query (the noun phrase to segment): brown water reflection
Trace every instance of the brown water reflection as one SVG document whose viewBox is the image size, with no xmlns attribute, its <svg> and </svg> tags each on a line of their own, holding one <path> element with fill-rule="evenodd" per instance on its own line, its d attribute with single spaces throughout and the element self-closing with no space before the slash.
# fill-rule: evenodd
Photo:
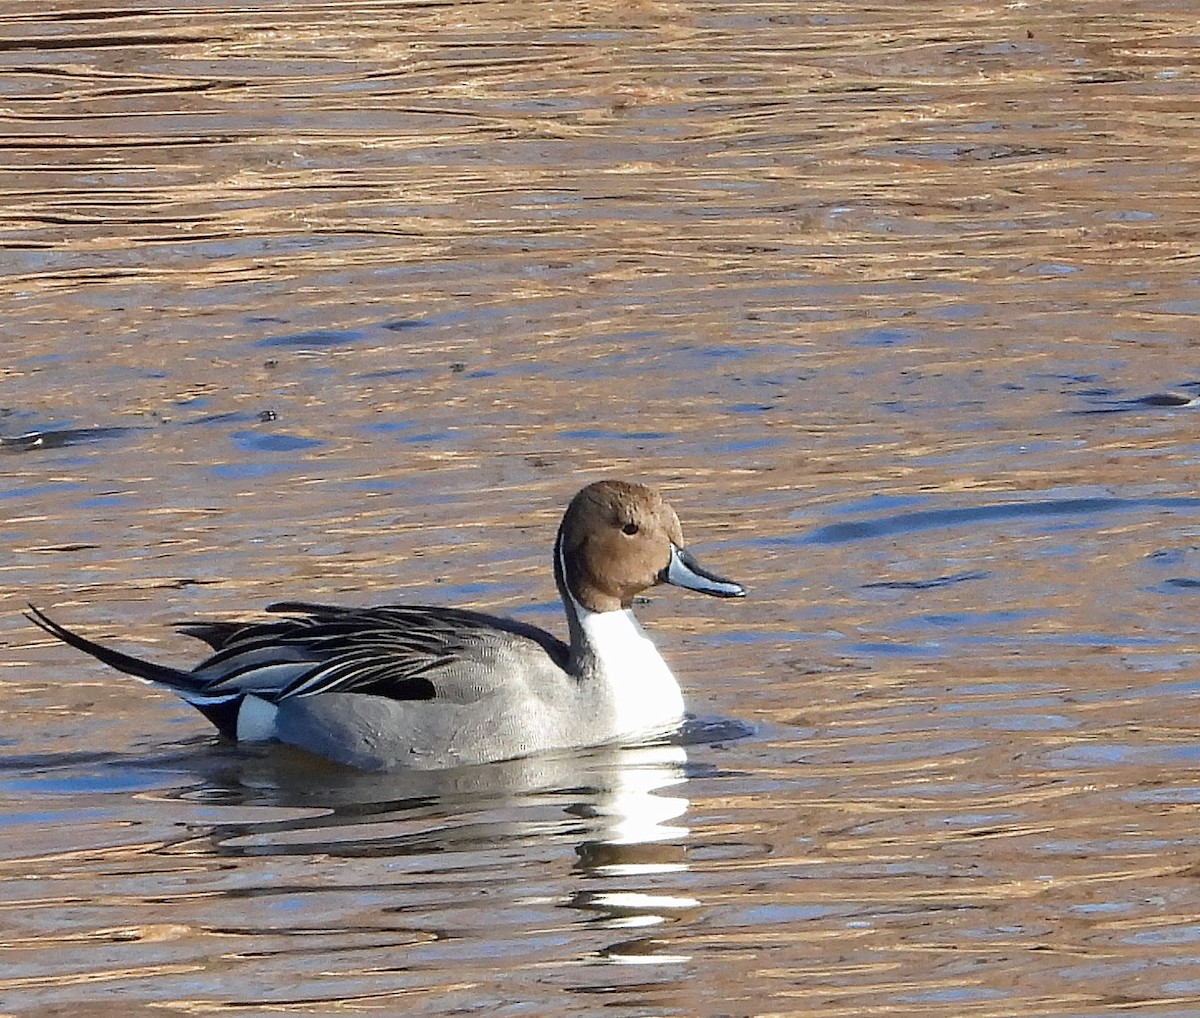
<svg viewBox="0 0 1200 1018">
<path fill-rule="evenodd" d="M 1199 1006 L 1195 595 L 1200 586 L 1195 413 L 1197 27 L 1192 4 L 983 5 L 418 3 L 141 4 L 91 11 L 11 0 L 0 6 L 0 501 L 5 517 L 0 557 L 0 868 L 0 1012 L 17 1015 L 288 1013 L 722 1015 L 1191 1016 Z M 557 626 L 547 552 L 563 502 L 586 479 L 628 473 L 668 488 L 693 541 L 753 589 L 746 605 L 661 594 L 641 611 L 711 726 L 694 731 L 683 761 L 591 756 L 452 777 L 430 788 L 305 768 L 217 748 L 186 708 L 40 641 L 18 614 L 29 599 L 88 631 L 173 660 L 188 653 L 163 627 L 185 615 L 240 612 L 289 595 L 366 602 L 405 598 L 493 607 Z"/>
</svg>

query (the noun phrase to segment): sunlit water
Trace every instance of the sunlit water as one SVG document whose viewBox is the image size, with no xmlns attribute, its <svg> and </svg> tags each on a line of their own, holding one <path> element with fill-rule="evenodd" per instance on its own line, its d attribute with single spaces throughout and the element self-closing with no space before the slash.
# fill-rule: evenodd
<svg viewBox="0 0 1200 1018">
<path fill-rule="evenodd" d="M 959 1016 L 1193 1016 L 1200 1008 L 1199 499 L 1196 413 L 1198 43 L 1194 5 L 678 4 L 132 4 L 87 12 L 13 0 L 0 6 L 0 640 L 0 1012 L 13 1015 L 336 1014 Z M 561 508 L 583 482 L 615 474 L 663 486 L 707 564 L 751 587 L 737 604 L 658 589 L 638 612 L 683 680 L 696 720 L 672 746 L 560 756 L 438 775 L 356 776 L 286 752 L 244 753 L 218 743 L 190 708 L 42 638 L 19 614 L 26 601 L 135 652 L 184 663 L 198 651 L 168 625 L 196 614 L 225 618 L 289 596 L 360 603 L 405 600 L 493 608 L 562 632 L 548 555 Z"/>
</svg>

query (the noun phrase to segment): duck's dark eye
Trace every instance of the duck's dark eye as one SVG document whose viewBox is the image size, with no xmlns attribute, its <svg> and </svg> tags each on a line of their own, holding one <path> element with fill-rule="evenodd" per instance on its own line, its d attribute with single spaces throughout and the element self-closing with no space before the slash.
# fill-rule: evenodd
<svg viewBox="0 0 1200 1018">
<path fill-rule="evenodd" d="M 639 531 L 639 527 L 637 523 L 633 522 L 627 522 L 622 527 L 622 532 L 627 535 L 636 535 Z"/>
</svg>

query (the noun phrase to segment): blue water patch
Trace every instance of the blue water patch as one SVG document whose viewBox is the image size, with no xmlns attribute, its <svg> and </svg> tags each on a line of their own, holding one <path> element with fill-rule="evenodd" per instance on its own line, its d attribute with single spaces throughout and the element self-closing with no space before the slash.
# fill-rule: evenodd
<svg viewBox="0 0 1200 1018">
<path fill-rule="evenodd" d="M 85 823 L 112 819 L 112 814 L 106 810 L 91 808 L 60 811 L 35 811 L 0 814 L 0 827 L 23 827 L 29 825 L 42 828 L 52 828 L 64 823 Z M 4 783 L 0 783 L 0 788 L 9 787 Z"/>
<path fill-rule="evenodd" d="M 1084 915 L 1101 915 L 1127 913 L 1133 908 L 1132 904 L 1128 902 L 1093 902 L 1089 903 L 1081 903 L 1070 907 L 1069 911 Z"/>
<path fill-rule="evenodd" d="M 1193 316 L 1200 315 L 1200 300 L 1194 299 L 1182 299 L 1178 300 L 1160 302 L 1153 307 L 1158 313 Z"/>
<path fill-rule="evenodd" d="M 490 581 L 469 583 L 445 584 L 439 587 L 439 600 L 445 600 L 452 603 L 471 602 L 482 600 L 490 602 L 517 592 L 519 588 L 519 584 Z M 510 613 L 506 610 L 501 610 L 496 613 L 504 616 Z"/>
<path fill-rule="evenodd" d="M 127 493 L 117 493 L 115 494 L 105 494 L 82 500 L 77 504 L 81 508 L 97 508 L 119 506 L 126 506 L 135 504 L 136 500 Z"/>
<path fill-rule="evenodd" d="M 1124 801 L 1162 804 L 1185 804 L 1192 805 L 1200 803 L 1200 787 L 1182 787 L 1156 788 L 1133 791 L 1122 796 Z"/>
<path fill-rule="evenodd" d="M 859 540 L 887 537 L 924 530 L 953 528 L 986 522 L 1078 516 L 1115 512 L 1130 512 L 1148 508 L 1200 512 L 1200 498 L 1191 496 L 1137 498 L 1095 497 L 1000 503 L 988 505 L 922 510 L 871 520 L 840 522 L 817 528 L 807 534 L 791 539 L 790 543 L 806 544 L 835 544 Z"/>
<path fill-rule="evenodd" d="M 324 443 L 319 440 L 293 435 L 283 432 L 238 431 L 231 434 L 232 441 L 239 447 L 248 451 L 267 452 L 291 452 L 318 447 Z"/>
<path fill-rule="evenodd" d="M 995 682 L 964 685 L 957 687 L 957 694 L 965 696 L 995 696 L 999 697 L 1025 693 L 1049 692 L 1055 687 L 1045 683 Z"/>
<path fill-rule="evenodd" d="M 1089 743 L 1069 747 L 1051 754 L 1048 758 L 1049 765 L 1060 768 L 1093 767 L 1099 765 L 1130 764 L 1139 766 L 1156 765 L 1162 767 L 1182 766 L 1195 767 L 1200 760 L 1200 745 L 1190 744 L 1170 744 L 1158 746 L 1146 746 L 1115 743 Z"/>
<path fill-rule="evenodd" d="M 449 431 L 433 432 L 428 431 L 410 432 L 421 422 L 411 421 L 380 421 L 366 425 L 363 430 L 396 437 L 399 441 L 409 444 L 426 444 L 451 440 L 456 436 Z"/>
<path fill-rule="evenodd" d="M 211 467 L 211 472 L 218 477 L 231 480 L 245 480 L 264 477 L 289 470 L 294 464 L 288 462 L 279 462 L 275 463 L 237 463 L 219 464 Z"/>
<path fill-rule="evenodd" d="M 131 792 L 146 791 L 164 787 L 164 774 L 159 771 L 142 772 L 115 769 L 96 772 L 5 779 L 0 782 L 0 790 L 46 794 L 65 794 Z M 55 818 L 58 814 L 48 811 L 42 815 L 48 818 Z"/>
<path fill-rule="evenodd" d="M 1161 947 L 1193 944 L 1200 943 L 1200 925 L 1184 925 L 1152 930 L 1141 931 L 1124 938 L 1124 943 L 1135 945 L 1148 945 Z"/>
<path fill-rule="evenodd" d="M 783 444 L 782 439 L 762 439 L 758 440 L 743 440 L 716 444 L 711 447 L 714 452 L 736 453 L 741 452 L 748 452 L 760 449 L 774 447 Z"/>
<path fill-rule="evenodd" d="M 940 308 L 930 309 L 927 313 L 929 318 L 946 321 L 961 321 L 979 318 L 993 311 L 992 306 L 965 303 L 948 305 Z"/>
<path fill-rule="evenodd" d="M 726 646 L 734 644 L 748 645 L 764 643 L 773 644 L 785 642 L 794 643 L 800 640 L 817 638 L 801 633 L 783 633 L 773 630 L 749 630 L 723 629 L 718 633 L 707 635 L 695 634 L 690 637 L 690 642 L 705 646 Z"/>
<path fill-rule="evenodd" d="M 569 439 L 582 440 L 610 439 L 633 440 L 652 440 L 665 439 L 671 437 L 668 433 L 647 431 L 643 432 L 622 432 L 609 429 L 593 428 L 560 432 L 560 437 Z"/>
<path fill-rule="evenodd" d="M 358 330 L 333 330 L 319 329 L 299 333 L 267 338 L 257 341 L 254 345 L 259 347 L 316 348 L 327 348 L 351 344 L 362 339 L 365 334 Z"/>
<path fill-rule="evenodd" d="M 995 827 L 1010 825 L 1018 821 L 1018 815 L 1013 813 L 963 813 L 931 818 L 926 821 L 926 825 L 931 827 L 943 825 L 947 826 L 980 827 L 984 826 Z"/>
<path fill-rule="evenodd" d="M 562 603 L 557 600 L 522 605 L 519 610 L 512 610 L 514 617 L 518 615 L 523 616 L 529 615 L 539 618 L 548 618 L 561 619 L 563 612 Z"/>
<path fill-rule="evenodd" d="M 740 359 L 748 356 L 748 351 L 740 346 L 711 346 L 707 347 L 693 348 L 690 352 L 714 359 Z"/>
<path fill-rule="evenodd" d="M 917 644 L 910 644 L 869 642 L 850 643 L 849 650 L 853 652 L 868 655 L 895 656 L 919 656 L 939 652 L 940 648 Z"/>
<path fill-rule="evenodd" d="M 849 340 L 851 346 L 863 346 L 877 348 L 886 348 L 909 344 L 916 341 L 920 338 L 920 333 L 914 330 L 892 326 L 887 326 L 860 331 Z"/>
<path fill-rule="evenodd" d="M 434 442 L 445 441 L 453 438 L 448 432 L 421 432 L 405 436 L 402 440 L 407 444 L 429 444 Z"/>
<path fill-rule="evenodd" d="M 929 504 L 929 498 L 924 496 L 874 494 L 862 499 L 848 503 L 841 507 L 841 514 L 865 513 L 906 508 L 918 504 Z M 798 510 L 791 514 L 791 518 L 809 514 Z"/>
<path fill-rule="evenodd" d="M 836 910 L 833 906 L 812 904 L 814 905 L 765 905 L 744 910 L 740 918 L 742 923 L 749 926 L 780 925 L 818 919 L 834 914 Z"/>
<path fill-rule="evenodd" d="M 0 499 L 9 498 L 19 498 L 44 495 L 52 492 L 58 494 L 69 491 L 79 490 L 85 486 L 80 483 L 68 483 L 64 482 L 9 489 L 0 488 Z"/>
<path fill-rule="evenodd" d="M 960 1004 L 969 1002 L 1002 999 L 1011 995 L 1002 991 L 980 987 L 954 987 L 917 993 L 899 995 L 896 999 L 905 1003 L 920 1004 Z"/>
<path fill-rule="evenodd" d="M 1194 545 L 1188 545 L 1179 547 L 1160 549 L 1146 555 L 1146 560 L 1157 566 L 1161 566 L 1173 568 L 1194 560 L 1200 563 L 1200 558 L 1197 554 L 1200 550 L 1200 546 Z"/>
<path fill-rule="evenodd" d="M 922 624 L 942 628 L 947 628 L 960 626 L 970 621 L 980 621 L 968 613 L 935 613 L 921 616 L 919 620 Z"/>
<path fill-rule="evenodd" d="M 1002 714 L 985 720 L 985 726 L 999 731 L 1018 732 L 1043 732 L 1073 730 L 1080 727 L 1080 722 L 1058 714 Z"/>
<path fill-rule="evenodd" d="M 350 491 L 363 491 L 373 493 L 394 492 L 409 488 L 416 484 L 416 480 L 406 479 L 374 477 L 361 479 L 351 479 L 340 482 L 340 486 Z"/>
</svg>

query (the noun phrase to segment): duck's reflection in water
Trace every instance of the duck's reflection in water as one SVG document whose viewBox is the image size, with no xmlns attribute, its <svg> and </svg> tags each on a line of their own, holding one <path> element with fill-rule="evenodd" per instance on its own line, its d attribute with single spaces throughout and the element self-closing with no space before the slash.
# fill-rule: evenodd
<svg viewBox="0 0 1200 1018">
<path fill-rule="evenodd" d="M 303 856 L 406 859 L 420 867 L 428 856 L 441 871 L 449 867 L 493 885 L 499 879 L 518 891 L 525 883 L 557 891 L 540 901 L 585 912 L 588 924 L 620 930 L 658 926 L 699 906 L 697 900 L 679 893 L 675 875 L 685 870 L 687 752 L 681 744 L 665 743 L 574 752 L 445 771 L 369 774 L 346 771 L 289 751 L 212 758 L 203 783 L 176 795 L 209 808 L 217 822 L 175 850 L 241 857 Z M 641 940 L 608 946 L 597 957 L 613 960 L 646 960 L 654 941 Z M 575 863 L 565 883 L 560 861 L 564 847 L 574 847 Z"/>
<path fill-rule="evenodd" d="M 409 913 L 421 926 L 452 914 L 461 933 L 465 901 L 488 902 L 477 918 L 479 936 L 494 937 L 513 920 L 508 936 L 560 926 L 552 917 L 556 909 L 571 910 L 578 918 L 568 925 L 598 933 L 581 956 L 561 960 L 573 971 L 579 963 L 674 964 L 688 960 L 676 947 L 680 937 L 665 938 L 664 925 L 690 917 L 701 904 L 687 893 L 687 752 L 682 744 L 664 743 L 559 754 L 446 771 L 370 774 L 347 771 L 290 751 L 270 751 L 256 756 L 217 754 L 189 761 L 207 771 L 200 784 L 171 795 L 199 806 L 206 822 L 167 851 L 255 860 L 255 868 L 295 874 L 294 863 L 308 856 L 326 860 L 311 890 L 354 895 L 353 888 L 388 914 Z"/>
<path fill-rule="evenodd" d="M 689 956 L 671 952 L 669 944 L 649 932 L 673 919 L 683 918 L 701 906 L 697 899 L 680 893 L 678 875 L 687 870 L 684 844 L 689 832 L 684 819 L 689 806 L 685 791 L 687 755 L 682 745 L 659 745 L 627 750 L 623 765 L 612 772 L 616 780 L 588 806 L 602 822 L 595 838 L 579 842 L 577 871 L 582 885 L 565 904 L 588 913 L 592 921 L 607 929 L 643 931 L 640 935 L 611 943 L 598 952 L 599 960 L 628 964 L 667 964 L 687 961 Z"/>
<path fill-rule="evenodd" d="M 686 780 L 687 755 L 683 745 L 663 743 L 626 747 L 608 747 L 439 771 L 402 771 L 384 774 L 349 771 L 278 746 L 259 754 L 218 754 L 188 762 L 202 772 L 200 784 L 173 794 L 176 798 L 208 806 L 215 823 L 191 844 L 206 842 L 216 854 L 240 856 L 288 855 L 320 852 L 334 857 L 403 856 L 508 847 L 515 842 L 575 842 L 580 874 L 624 876 L 682 866 L 688 800 L 681 793 Z"/>
</svg>

